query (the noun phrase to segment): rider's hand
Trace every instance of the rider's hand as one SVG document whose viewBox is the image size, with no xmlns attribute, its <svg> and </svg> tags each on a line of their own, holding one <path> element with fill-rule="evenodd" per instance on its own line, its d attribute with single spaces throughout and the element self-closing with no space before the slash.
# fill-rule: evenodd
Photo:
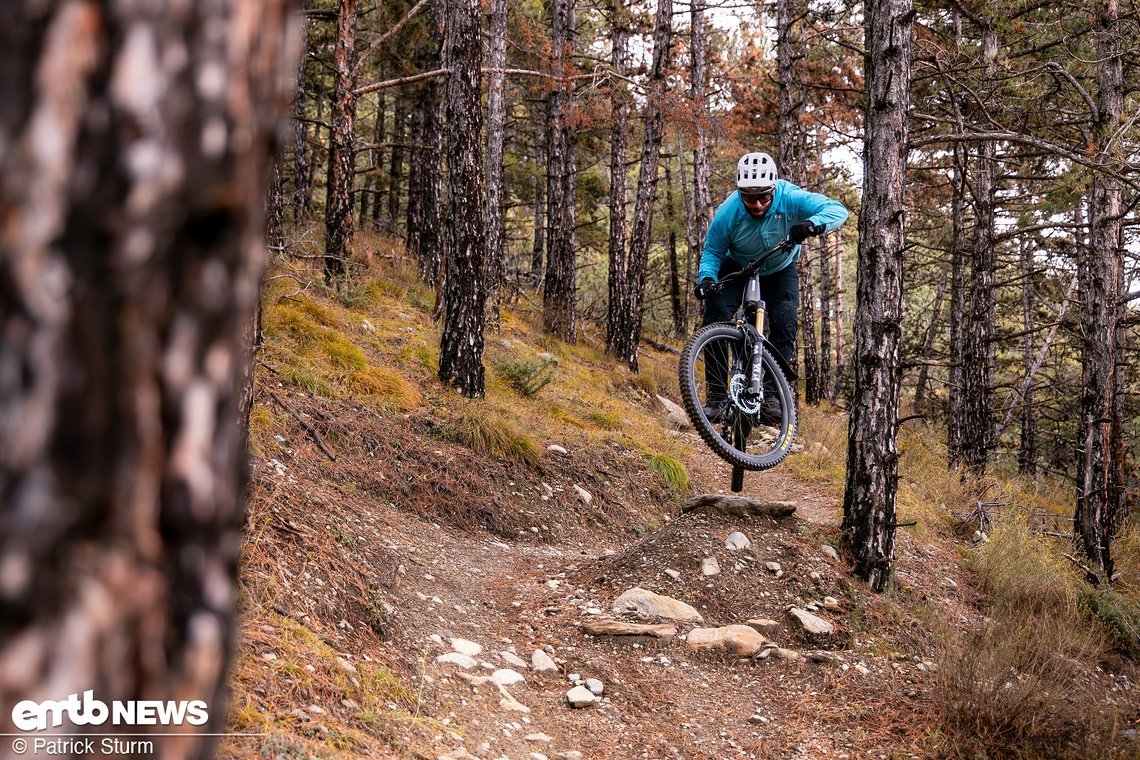
<svg viewBox="0 0 1140 760">
<path fill-rule="evenodd" d="M 694 294 L 698 301 L 703 301 L 709 293 L 711 287 L 714 283 L 714 279 L 705 277 L 695 288 Z"/>
<path fill-rule="evenodd" d="M 789 237 L 792 242 L 796 244 L 800 244 L 809 237 L 821 234 L 825 229 L 824 225 L 818 224 L 814 224 L 808 221 L 804 221 L 796 224 L 791 227 L 789 231 Z"/>
</svg>

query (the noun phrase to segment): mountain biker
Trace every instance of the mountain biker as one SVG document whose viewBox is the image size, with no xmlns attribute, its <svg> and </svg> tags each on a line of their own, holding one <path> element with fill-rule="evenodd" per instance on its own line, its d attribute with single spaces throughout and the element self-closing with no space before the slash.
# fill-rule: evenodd
<svg viewBox="0 0 1140 760">
<path fill-rule="evenodd" d="M 742 301 L 745 280 L 730 282 L 717 292 L 709 292 L 709 287 L 718 279 L 738 271 L 786 238 L 796 244 L 789 252 L 775 256 L 759 269 L 761 297 L 766 303 L 771 342 L 791 366 L 795 366 L 795 346 L 798 324 L 799 283 L 796 262 L 800 255 L 800 245 L 805 239 L 838 229 L 848 217 L 848 211 L 842 204 L 822 194 L 809 192 L 778 177 L 776 165 L 771 156 L 762 152 L 750 152 L 741 157 L 737 163 L 736 189 L 718 208 L 707 234 L 698 272 L 695 297 L 704 302 L 703 326 L 729 320 Z M 704 411 L 712 422 L 720 422 L 728 401 L 724 378 L 708 371 L 709 397 Z M 765 400 L 763 417 L 779 419 L 779 404 L 771 397 Z"/>
</svg>

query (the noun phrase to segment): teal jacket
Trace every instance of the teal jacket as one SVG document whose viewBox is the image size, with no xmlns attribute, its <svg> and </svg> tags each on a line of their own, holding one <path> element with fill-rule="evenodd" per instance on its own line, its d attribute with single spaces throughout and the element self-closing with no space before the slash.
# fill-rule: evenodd
<svg viewBox="0 0 1140 760">
<path fill-rule="evenodd" d="M 718 208 L 708 231 L 700 263 L 697 282 L 707 278 L 716 279 L 726 255 L 743 267 L 786 238 L 791 227 L 803 221 L 824 225 L 827 232 L 833 231 L 842 225 L 848 217 L 848 211 L 842 204 L 823 195 L 806 191 L 785 180 L 778 180 L 772 203 L 762 219 L 753 219 L 745 209 L 738 192 L 734 191 Z M 787 253 L 773 257 L 760 270 L 760 275 L 767 275 L 781 270 L 799 258 L 801 247 L 797 245 Z"/>
</svg>

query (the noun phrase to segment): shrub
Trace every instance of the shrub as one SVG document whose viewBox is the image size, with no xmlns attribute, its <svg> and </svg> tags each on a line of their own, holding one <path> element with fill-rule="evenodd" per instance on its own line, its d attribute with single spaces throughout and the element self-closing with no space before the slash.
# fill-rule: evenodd
<svg viewBox="0 0 1140 760">
<path fill-rule="evenodd" d="M 660 477 L 670 491 L 674 493 L 686 493 L 689 489 L 689 478 L 683 465 L 676 459 L 670 456 L 662 454 L 655 454 L 650 457 L 650 466 Z"/>
<path fill-rule="evenodd" d="M 553 381 L 554 377 L 556 361 L 550 358 L 545 358 L 538 360 L 516 359 L 507 360 L 496 363 L 495 370 L 506 383 L 520 394 L 528 398 L 536 396 L 539 392 Z"/>
<path fill-rule="evenodd" d="M 457 419 L 440 427 L 445 437 L 478 453 L 509 458 L 531 466 L 536 466 L 539 461 L 539 450 L 533 439 L 516 428 L 506 419 L 478 410 L 472 409 L 461 413 Z"/>
<path fill-rule="evenodd" d="M 1106 589 L 1082 590 L 1079 597 L 1082 609 L 1088 614 L 1103 623 L 1112 641 L 1114 648 L 1126 657 L 1134 661 L 1140 660 L 1140 605 L 1118 592 Z"/>
<path fill-rule="evenodd" d="M 374 397 L 384 403 L 389 403 L 400 409 L 409 409 L 417 407 L 422 401 L 422 396 L 417 387 L 397 371 L 383 367 L 372 367 L 368 369 L 355 372 L 350 379 L 350 385 L 355 392 Z"/>
</svg>

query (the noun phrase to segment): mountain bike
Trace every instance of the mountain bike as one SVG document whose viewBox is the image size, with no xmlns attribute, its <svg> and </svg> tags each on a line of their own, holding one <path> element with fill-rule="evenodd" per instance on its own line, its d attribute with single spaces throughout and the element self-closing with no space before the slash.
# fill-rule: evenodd
<svg viewBox="0 0 1140 760">
<path fill-rule="evenodd" d="M 742 301 L 731 320 L 712 324 L 699 329 L 689 340 L 682 352 L 679 365 L 679 385 L 685 409 L 696 430 L 713 451 L 733 466 L 732 491 L 741 491 L 744 470 L 766 470 L 782 462 L 791 449 L 796 429 L 795 395 L 788 381 L 797 375 L 765 336 L 766 305 L 760 298 L 759 270 L 772 255 L 788 251 L 795 244 L 786 239 L 737 272 L 725 276 L 710 287 L 710 294 L 719 291 L 729 282 L 746 280 Z"/>
</svg>

